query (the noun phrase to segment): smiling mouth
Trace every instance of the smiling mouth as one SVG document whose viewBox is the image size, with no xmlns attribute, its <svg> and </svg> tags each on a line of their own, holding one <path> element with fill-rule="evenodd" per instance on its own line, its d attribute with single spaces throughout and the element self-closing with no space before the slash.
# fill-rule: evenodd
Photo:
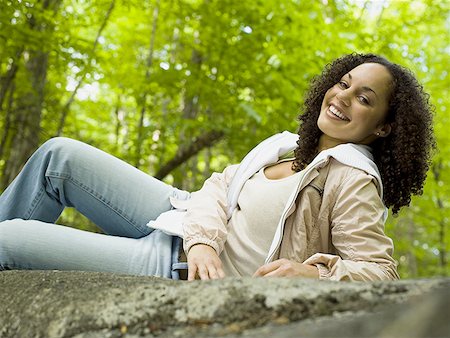
<svg viewBox="0 0 450 338">
<path fill-rule="evenodd" d="M 350 119 L 348 118 L 343 114 L 335 107 L 332 105 L 330 105 L 328 110 L 335 116 L 340 119 L 344 121 L 350 121 Z"/>
</svg>

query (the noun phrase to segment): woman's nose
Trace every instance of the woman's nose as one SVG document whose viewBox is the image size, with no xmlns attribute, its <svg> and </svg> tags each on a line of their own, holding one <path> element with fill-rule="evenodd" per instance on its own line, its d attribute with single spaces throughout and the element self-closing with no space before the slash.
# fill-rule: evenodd
<svg viewBox="0 0 450 338">
<path fill-rule="evenodd" d="M 347 90 L 343 90 L 336 94 L 336 98 L 346 106 L 350 106 L 350 101 L 351 103 L 349 96 L 349 92 L 348 94 Z"/>
</svg>

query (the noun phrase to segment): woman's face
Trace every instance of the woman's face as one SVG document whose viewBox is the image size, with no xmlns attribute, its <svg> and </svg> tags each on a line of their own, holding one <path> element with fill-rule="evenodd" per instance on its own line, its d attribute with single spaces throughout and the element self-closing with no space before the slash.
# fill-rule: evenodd
<svg viewBox="0 0 450 338">
<path fill-rule="evenodd" d="M 389 71 L 382 65 L 375 63 L 365 63 L 356 67 L 343 76 L 340 81 L 327 91 L 322 102 L 321 111 L 317 123 L 322 133 L 319 143 L 320 150 L 333 147 L 342 143 L 348 143 L 369 144 L 379 137 L 386 137 L 390 131 L 390 126 L 384 123 L 387 114 L 392 87 L 392 77 Z"/>
</svg>

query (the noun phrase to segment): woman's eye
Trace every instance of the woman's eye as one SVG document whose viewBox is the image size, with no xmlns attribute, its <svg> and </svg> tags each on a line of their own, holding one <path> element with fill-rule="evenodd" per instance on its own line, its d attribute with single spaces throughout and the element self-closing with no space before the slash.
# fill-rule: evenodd
<svg viewBox="0 0 450 338">
<path fill-rule="evenodd" d="M 345 89 L 349 87 L 348 86 L 346 82 L 342 81 L 341 81 L 338 83 L 340 87 Z"/>
<path fill-rule="evenodd" d="M 368 99 L 363 96 L 360 96 L 359 99 L 361 103 L 365 104 L 369 104 L 369 103 Z"/>
</svg>

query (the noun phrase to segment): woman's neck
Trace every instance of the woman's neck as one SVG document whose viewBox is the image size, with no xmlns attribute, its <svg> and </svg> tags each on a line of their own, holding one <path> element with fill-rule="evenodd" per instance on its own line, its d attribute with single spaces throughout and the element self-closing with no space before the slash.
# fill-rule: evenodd
<svg viewBox="0 0 450 338">
<path fill-rule="evenodd" d="M 329 135 L 322 134 L 319 139 L 318 148 L 318 153 L 319 153 L 324 150 L 332 148 L 340 144 L 344 143 L 343 141 L 327 136 Z"/>
</svg>

